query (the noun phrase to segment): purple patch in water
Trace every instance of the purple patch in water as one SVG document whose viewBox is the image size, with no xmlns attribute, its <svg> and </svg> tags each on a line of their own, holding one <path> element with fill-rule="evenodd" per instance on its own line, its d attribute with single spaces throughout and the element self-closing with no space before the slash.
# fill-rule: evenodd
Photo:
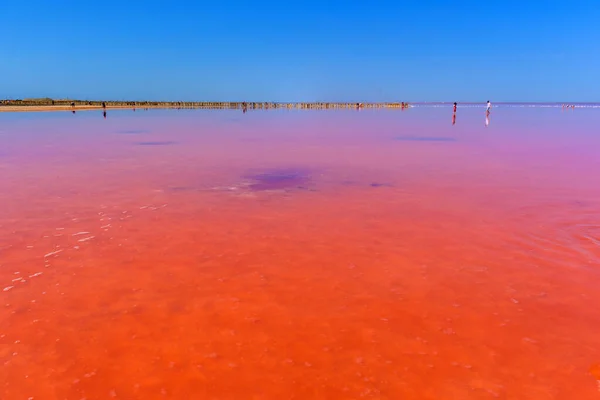
<svg viewBox="0 0 600 400">
<path fill-rule="evenodd" d="M 408 136 L 400 136 L 393 139 L 400 141 L 402 141 L 431 142 L 455 142 L 456 140 L 455 138 L 449 137 L 428 137 Z"/>
<path fill-rule="evenodd" d="M 137 145 L 146 146 L 162 146 L 173 145 L 177 142 L 171 141 L 148 141 L 146 142 L 140 142 L 136 143 Z"/>
<path fill-rule="evenodd" d="M 151 132 L 149 130 L 141 129 L 134 129 L 130 130 L 122 130 L 116 131 L 116 133 L 121 134 L 140 134 L 147 133 Z"/>
<path fill-rule="evenodd" d="M 248 187 L 251 190 L 255 191 L 278 190 L 294 188 L 302 188 L 306 189 L 305 186 L 310 180 L 310 176 L 309 171 L 304 169 L 289 168 L 287 169 L 276 169 L 270 170 L 260 173 L 246 175 L 244 178 L 253 181 Z"/>
</svg>

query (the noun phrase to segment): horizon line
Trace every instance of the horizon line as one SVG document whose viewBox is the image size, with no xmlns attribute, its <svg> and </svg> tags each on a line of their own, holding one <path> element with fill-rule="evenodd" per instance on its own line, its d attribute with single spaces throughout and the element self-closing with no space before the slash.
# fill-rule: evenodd
<svg viewBox="0 0 600 400">
<path fill-rule="evenodd" d="M 0 102 L 17 102 L 50 101 L 92 102 L 113 102 L 142 103 L 257 103 L 280 104 L 375 104 L 398 104 L 402 103 L 419 104 L 452 104 L 455 102 L 459 104 L 484 104 L 488 101 L 455 101 L 451 100 L 445 101 L 350 101 L 321 101 L 317 100 L 305 101 L 296 100 L 286 101 L 271 101 L 261 100 L 257 101 L 239 100 L 177 100 L 128 100 L 124 99 L 118 100 L 96 100 L 68 98 L 59 98 L 42 97 L 38 98 L 12 98 L 0 99 Z M 600 104 L 600 101 L 494 101 L 495 104 L 565 104 L 569 103 L 580 104 Z"/>
</svg>

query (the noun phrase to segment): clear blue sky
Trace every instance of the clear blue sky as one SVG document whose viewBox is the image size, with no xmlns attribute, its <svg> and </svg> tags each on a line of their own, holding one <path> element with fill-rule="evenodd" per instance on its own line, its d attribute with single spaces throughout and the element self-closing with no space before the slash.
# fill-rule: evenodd
<svg viewBox="0 0 600 400">
<path fill-rule="evenodd" d="M 434 1 L 272 0 L 172 0 L 107 0 L 101 1 L 0 0 L 0 98 L 52 97 L 56 98 L 109 99 L 298 101 L 525 101 L 600 101 L 600 1 L 567 0 L 491 1 L 452 0 Z"/>
</svg>

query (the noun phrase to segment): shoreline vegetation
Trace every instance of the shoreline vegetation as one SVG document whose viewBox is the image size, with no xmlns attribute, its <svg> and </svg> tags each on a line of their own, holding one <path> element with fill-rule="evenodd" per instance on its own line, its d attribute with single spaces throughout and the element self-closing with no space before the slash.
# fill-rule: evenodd
<svg viewBox="0 0 600 400">
<path fill-rule="evenodd" d="M 317 110 L 330 109 L 347 109 L 380 108 L 403 109 L 411 107 L 406 102 L 380 103 L 348 103 L 316 102 L 169 102 L 147 101 L 97 101 L 62 99 L 58 100 L 47 98 L 42 99 L 0 100 L 0 112 L 51 111 L 78 111 L 108 109 L 223 109 L 238 109 L 243 110 L 254 109 L 313 109 Z"/>
</svg>

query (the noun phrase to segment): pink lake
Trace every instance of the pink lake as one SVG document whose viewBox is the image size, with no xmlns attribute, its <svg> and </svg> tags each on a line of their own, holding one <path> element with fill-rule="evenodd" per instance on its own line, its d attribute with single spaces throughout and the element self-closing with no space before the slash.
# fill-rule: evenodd
<svg viewBox="0 0 600 400">
<path fill-rule="evenodd" d="M 453 126 L 451 108 L 417 107 L 408 110 L 296 111 L 109 110 L 106 120 L 99 111 L 71 113 L 0 113 L 0 399 L 8 399 L 452 399 L 599 399 L 600 382 L 600 109 L 529 108 L 501 106 L 494 109 L 486 126 L 483 108 L 460 108 Z"/>
</svg>

